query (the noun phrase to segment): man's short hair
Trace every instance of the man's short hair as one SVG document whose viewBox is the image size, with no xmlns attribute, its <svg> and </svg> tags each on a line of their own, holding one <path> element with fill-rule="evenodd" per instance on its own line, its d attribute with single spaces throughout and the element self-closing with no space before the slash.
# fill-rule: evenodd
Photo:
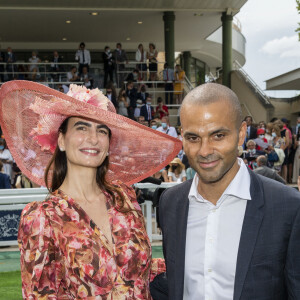
<svg viewBox="0 0 300 300">
<path fill-rule="evenodd" d="M 239 129 L 243 119 L 241 106 L 237 96 L 232 90 L 225 86 L 220 84 L 214 83 L 207 83 L 199 86 L 194 89 L 187 94 L 182 103 L 182 107 L 187 104 L 206 105 L 217 102 L 222 101 L 227 101 L 231 106 L 234 114 L 237 127 Z"/>
<path fill-rule="evenodd" d="M 267 157 L 263 155 L 262 155 L 258 157 L 257 158 L 257 162 L 261 165 L 267 166 Z"/>
<path fill-rule="evenodd" d="M 244 118 L 244 122 L 245 120 L 246 122 L 247 118 L 250 118 L 253 123 L 253 119 L 252 116 L 248 115 Z"/>
<path fill-rule="evenodd" d="M 81 42 L 80 45 L 80 47 L 83 46 L 85 47 L 85 43 L 83 42 Z"/>
</svg>

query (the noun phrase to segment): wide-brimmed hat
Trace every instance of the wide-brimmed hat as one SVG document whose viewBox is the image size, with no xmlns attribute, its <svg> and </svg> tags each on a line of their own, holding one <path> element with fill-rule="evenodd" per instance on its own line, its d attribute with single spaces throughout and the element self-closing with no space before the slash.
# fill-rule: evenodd
<svg viewBox="0 0 300 300">
<path fill-rule="evenodd" d="M 176 156 L 183 146 L 179 140 L 157 131 L 151 129 L 125 117 L 117 114 L 113 105 L 98 89 L 90 90 L 80 86 L 71 85 L 68 95 L 62 93 L 40 84 L 28 81 L 11 81 L 2 85 L 0 92 L 0 123 L 9 148 L 17 164 L 23 173 L 31 180 L 40 185 L 45 185 L 44 178 L 44 171 L 52 156 L 57 145 L 58 130 L 64 120 L 69 117 L 81 117 L 107 125 L 112 133 L 109 149 L 109 169 L 107 175 L 108 180 L 118 179 L 128 184 L 132 184 L 152 175 L 165 166 Z M 51 174 L 48 182 L 51 183 Z"/>
<path fill-rule="evenodd" d="M 169 163 L 170 165 L 174 164 L 178 164 L 179 165 L 184 169 L 185 169 L 185 166 L 180 159 L 180 158 L 177 157 L 175 158 Z"/>
</svg>

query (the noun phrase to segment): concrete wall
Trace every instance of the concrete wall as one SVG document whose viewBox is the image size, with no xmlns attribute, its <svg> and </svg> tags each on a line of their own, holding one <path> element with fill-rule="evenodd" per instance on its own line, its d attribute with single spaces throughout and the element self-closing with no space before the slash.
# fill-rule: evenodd
<svg viewBox="0 0 300 300">
<path fill-rule="evenodd" d="M 231 77 L 231 86 L 232 90 L 236 93 L 241 103 L 242 108 L 244 116 L 251 115 L 253 118 L 255 123 L 258 123 L 260 121 L 269 121 L 270 117 L 270 112 L 260 101 L 255 92 L 251 90 L 245 81 L 234 72 L 232 72 Z"/>
</svg>

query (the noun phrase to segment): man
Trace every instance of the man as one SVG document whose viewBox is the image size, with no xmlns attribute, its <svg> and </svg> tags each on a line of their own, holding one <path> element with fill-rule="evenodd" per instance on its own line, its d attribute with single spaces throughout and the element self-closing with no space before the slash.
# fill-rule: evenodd
<svg viewBox="0 0 300 300">
<path fill-rule="evenodd" d="M 157 128 L 157 130 L 164 133 L 176 138 L 178 137 L 176 130 L 173 126 L 170 126 L 169 118 L 168 116 L 164 116 L 161 120 L 161 126 Z"/>
<path fill-rule="evenodd" d="M 173 83 L 175 79 L 174 78 L 174 70 L 170 68 L 169 67 L 167 63 L 165 63 L 164 66 L 163 75 L 163 79 L 165 82 L 165 103 L 168 104 L 169 104 L 168 100 L 170 96 L 170 104 L 173 104 Z"/>
<path fill-rule="evenodd" d="M 263 155 L 259 156 L 256 160 L 257 162 L 257 167 L 254 171 L 255 173 L 272 179 L 280 182 L 284 184 L 286 184 L 285 180 L 280 176 L 278 175 L 276 171 L 272 169 L 267 166 L 267 157 Z"/>
<path fill-rule="evenodd" d="M 59 52 L 55 50 L 53 53 L 52 64 L 51 62 L 50 71 L 53 72 L 50 77 L 52 77 L 54 81 L 59 81 L 60 75 L 62 74 L 57 74 L 57 72 L 63 72 L 64 70 L 63 65 L 60 65 L 61 59 L 58 53 Z"/>
<path fill-rule="evenodd" d="M 140 85 L 139 87 L 139 91 L 137 95 L 137 99 L 143 100 L 142 101 L 142 103 L 146 103 L 146 99 L 149 95 L 148 91 L 147 93 L 146 90 L 146 86 L 144 85 Z"/>
<path fill-rule="evenodd" d="M 116 75 L 118 87 L 121 87 L 123 83 L 125 77 L 124 73 L 125 69 L 125 63 L 128 64 L 128 60 L 126 52 L 122 48 L 122 47 L 121 43 L 117 43 L 116 46 L 116 48 L 114 52 L 114 56 L 116 65 Z"/>
<path fill-rule="evenodd" d="M 246 123 L 242 121 L 241 107 L 236 95 L 227 87 L 213 83 L 209 83 L 200 86 L 191 91 L 184 100 L 181 111 L 181 119 L 184 150 L 191 166 L 197 173 L 194 179 L 165 190 L 160 199 L 160 223 L 163 235 L 163 250 L 166 261 L 169 299 L 176 300 L 200 300 L 205 299 L 230 300 L 275 300 L 300 299 L 300 195 L 298 191 L 255 174 L 237 157 L 237 150 L 244 142 L 247 129 Z M 161 275 L 151 286 L 153 292 L 160 281 Z"/>
<path fill-rule="evenodd" d="M 85 87 L 90 89 L 93 88 L 93 78 L 89 75 L 88 70 L 88 69 L 85 65 L 82 69 L 82 73 L 81 76 L 80 81 L 83 82 L 83 83 Z"/>
<path fill-rule="evenodd" d="M 85 49 L 85 43 L 83 42 L 81 42 L 75 56 L 75 60 L 79 61 L 79 67 L 78 72 L 79 70 L 79 76 L 80 74 L 81 76 L 83 67 L 87 67 L 87 71 L 89 71 L 89 67 L 91 63 L 91 60 L 90 51 Z"/>
<path fill-rule="evenodd" d="M 151 96 L 148 96 L 146 100 L 146 104 L 143 105 L 140 110 L 140 116 L 144 116 L 146 121 L 149 123 L 153 118 L 154 114 L 154 108 L 150 105 L 152 104 L 152 100 Z"/>
<path fill-rule="evenodd" d="M 105 96 L 111 101 L 116 109 L 118 108 L 118 104 L 115 90 L 112 82 L 109 82 L 106 87 L 106 92 Z"/>
<path fill-rule="evenodd" d="M 251 139 L 255 139 L 257 136 L 257 130 L 256 128 L 252 126 L 253 120 L 252 116 L 246 116 L 244 120 L 246 122 L 247 128 L 246 138 L 246 142 Z"/>
<path fill-rule="evenodd" d="M 104 50 L 103 56 L 104 68 L 104 86 L 105 88 L 108 82 L 108 78 L 109 76 L 109 81 L 113 82 L 113 78 L 114 62 L 114 58 L 112 54 L 109 46 L 106 46 Z"/>
<path fill-rule="evenodd" d="M 12 80 L 14 78 L 14 74 L 12 74 L 16 71 L 16 67 L 13 63 L 17 62 L 16 61 L 16 57 L 14 53 L 13 52 L 11 47 L 8 47 L 7 49 L 7 53 L 5 55 L 6 68 L 8 80 Z"/>
<path fill-rule="evenodd" d="M 133 120 L 135 120 L 134 115 L 134 111 L 137 105 L 136 103 L 137 99 L 137 90 L 134 86 L 133 82 L 129 81 L 127 85 L 126 93 L 126 97 L 128 97 L 130 101 L 128 108 L 128 117 Z"/>
<path fill-rule="evenodd" d="M 67 74 L 67 81 L 71 83 L 74 82 L 80 81 L 80 77 L 79 77 L 77 72 L 77 68 L 76 66 L 72 66 L 70 71 Z"/>
</svg>

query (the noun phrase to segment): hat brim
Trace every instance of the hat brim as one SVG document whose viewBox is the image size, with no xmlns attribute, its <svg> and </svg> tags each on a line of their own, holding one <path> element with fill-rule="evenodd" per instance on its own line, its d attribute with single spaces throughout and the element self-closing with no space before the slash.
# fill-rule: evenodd
<svg viewBox="0 0 300 300">
<path fill-rule="evenodd" d="M 130 185 L 150 176 L 168 164 L 178 154 L 182 147 L 181 141 L 165 134 L 154 130 L 113 112 L 102 109 L 95 106 L 78 100 L 40 84 L 28 81 L 11 81 L 2 85 L 0 92 L 0 123 L 10 151 L 19 168 L 32 181 L 40 185 L 45 185 L 44 178 L 44 171 L 53 154 L 49 149 L 43 149 L 32 134 L 32 129 L 36 128 L 41 116 L 51 130 L 57 131 L 64 119 L 71 117 L 79 117 L 89 119 L 107 125 L 113 134 L 110 142 L 109 155 L 110 162 L 107 177 L 110 181 L 118 179 Z M 31 109 L 37 98 L 43 110 L 43 114 L 38 114 Z M 53 106 L 54 101 L 60 104 Z"/>
</svg>

